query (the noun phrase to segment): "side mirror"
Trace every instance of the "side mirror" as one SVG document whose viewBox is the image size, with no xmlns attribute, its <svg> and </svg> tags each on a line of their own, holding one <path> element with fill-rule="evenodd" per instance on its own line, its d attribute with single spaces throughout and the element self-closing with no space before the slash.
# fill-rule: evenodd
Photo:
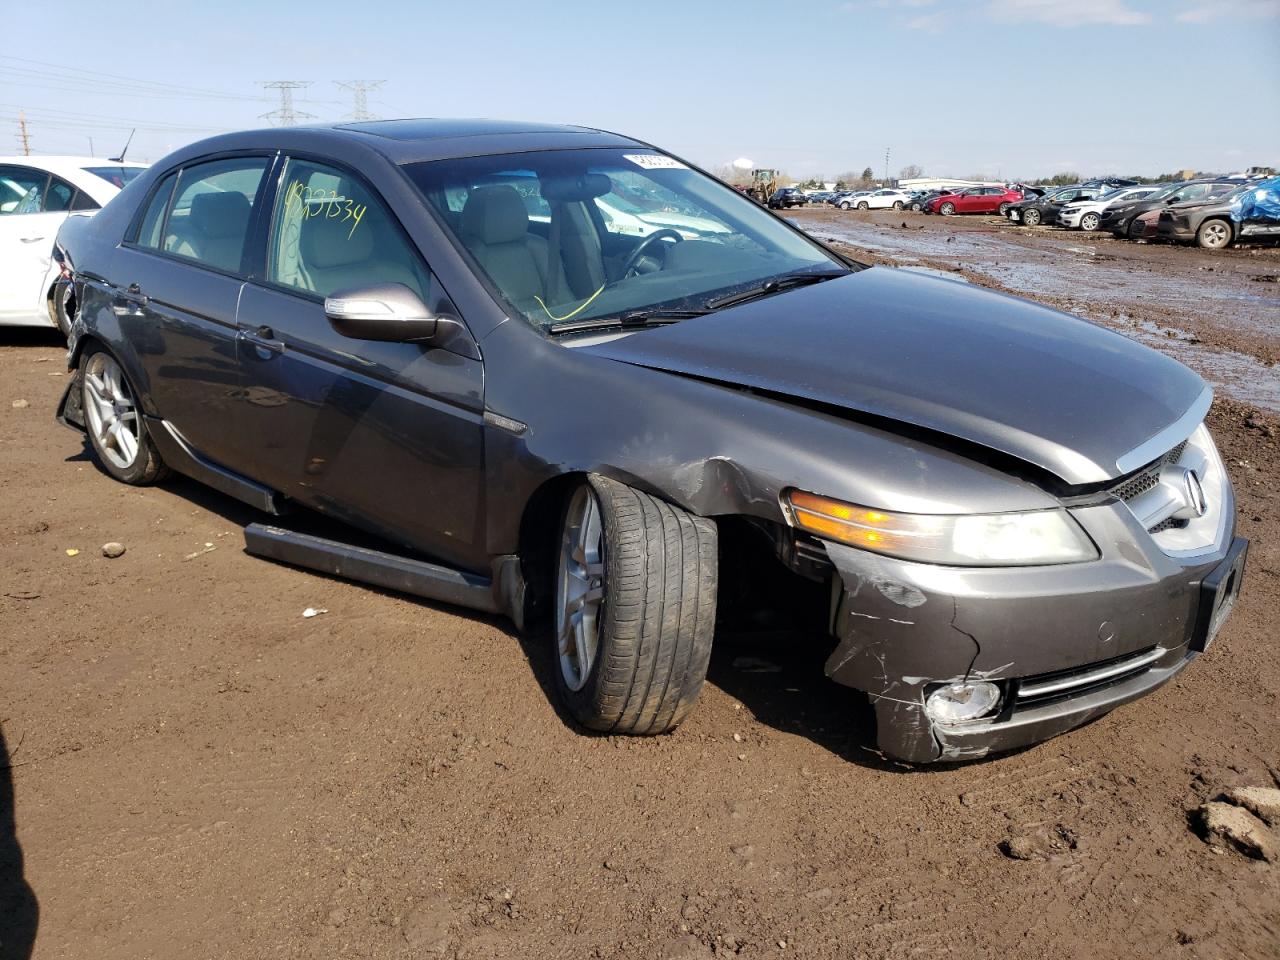
<svg viewBox="0 0 1280 960">
<path fill-rule="evenodd" d="M 1182 198 L 1179 196 L 1174 196 L 1166 199 L 1165 202 L 1167 204 L 1172 204 L 1178 202 L 1180 202 Z"/>
<path fill-rule="evenodd" d="M 463 329 L 461 323 L 454 318 L 433 316 L 417 294 L 404 284 L 389 282 L 349 288 L 332 293 L 325 301 L 325 313 L 330 325 L 340 334 L 351 339 L 398 342 L 418 342 L 441 347 Z"/>
</svg>

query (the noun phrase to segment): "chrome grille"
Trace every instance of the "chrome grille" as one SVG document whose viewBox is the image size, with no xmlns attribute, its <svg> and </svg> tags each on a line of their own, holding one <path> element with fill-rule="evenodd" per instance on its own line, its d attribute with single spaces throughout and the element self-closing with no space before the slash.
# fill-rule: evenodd
<svg viewBox="0 0 1280 960">
<path fill-rule="evenodd" d="M 1041 704 L 1079 695 L 1117 683 L 1145 672 L 1167 652 L 1163 647 L 1155 646 L 1126 655 L 1065 670 L 1042 674 L 1026 678 L 1020 682 L 1016 696 L 1015 708 Z"/>
<path fill-rule="evenodd" d="M 1141 472 L 1118 485 L 1110 491 L 1113 496 L 1127 502 L 1156 487 L 1159 483 L 1159 474 L 1162 466 L 1178 462 L 1186 446 L 1186 441 L 1183 441 Z"/>
</svg>

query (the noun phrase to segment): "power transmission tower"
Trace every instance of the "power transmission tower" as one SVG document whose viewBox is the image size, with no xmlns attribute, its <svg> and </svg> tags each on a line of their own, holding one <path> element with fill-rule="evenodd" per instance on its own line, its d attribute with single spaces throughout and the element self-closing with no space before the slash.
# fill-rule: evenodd
<svg viewBox="0 0 1280 960">
<path fill-rule="evenodd" d="M 352 91 L 353 97 L 353 111 L 345 116 L 344 119 L 360 121 L 381 119 L 368 110 L 368 93 L 380 87 L 385 81 L 370 82 L 362 81 L 353 81 L 347 83 L 335 82 L 338 87 Z"/>
<path fill-rule="evenodd" d="M 22 149 L 23 156 L 30 156 L 30 147 L 29 136 L 24 111 L 20 109 L 18 121 L 19 129 L 19 137 Z"/>
<path fill-rule="evenodd" d="M 280 104 L 279 109 L 260 115 L 260 118 L 272 121 L 277 126 L 292 126 L 297 124 L 299 120 L 310 119 L 315 119 L 315 115 L 297 110 L 293 103 L 293 91 L 301 89 L 305 89 L 311 85 L 311 81 L 302 81 L 286 80 L 282 81 L 259 82 L 265 90 L 279 90 Z"/>
<path fill-rule="evenodd" d="M 885 183 L 888 184 L 889 180 L 889 172 L 890 150 L 887 146 L 885 154 Z"/>
</svg>

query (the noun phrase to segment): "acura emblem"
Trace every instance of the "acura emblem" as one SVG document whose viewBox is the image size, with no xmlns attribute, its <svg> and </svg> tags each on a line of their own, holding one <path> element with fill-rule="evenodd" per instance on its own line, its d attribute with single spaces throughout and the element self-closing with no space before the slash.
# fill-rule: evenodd
<svg viewBox="0 0 1280 960">
<path fill-rule="evenodd" d="M 1197 473 L 1191 469 L 1187 469 L 1184 473 L 1185 494 L 1188 505 L 1197 517 L 1204 516 L 1208 507 L 1207 500 Z"/>
</svg>

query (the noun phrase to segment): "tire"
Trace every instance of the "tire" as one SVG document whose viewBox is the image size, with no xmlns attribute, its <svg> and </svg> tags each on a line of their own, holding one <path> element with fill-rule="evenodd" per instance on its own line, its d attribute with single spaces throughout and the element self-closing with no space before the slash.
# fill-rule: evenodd
<svg viewBox="0 0 1280 960">
<path fill-rule="evenodd" d="M 1097 231 L 1100 225 L 1101 219 L 1099 213 L 1088 212 L 1082 215 L 1079 224 L 1080 229 L 1086 232 L 1093 232 Z"/>
<path fill-rule="evenodd" d="M 1221 219 L 1214 218 L 1204 221 L 1197 231 L 1196 242 L 1201 248 L 1215 250 L 1224 249 L 1230 245 L 1233 239 L 1230 224 Z"/>
<path fill-rule="evenodd" d="M 1031 227 L 1035 227 L 1039 225 L 1042 219 L 1040 211 L 1033 207 L 1024 210 L 1022 214 L 1022 220 L 1025 226 Z"/>
<path fill-rule="evenodd" d="M 893 210 L 897 211 L 901 211 L 903 208 L 903 203 L 900 201 L 894 201 L 892 207 Z"/>
<path fill-rule="evenodd" d="M 74 317 L 75 304 L 73 290 L 70 284 L 65 282 L 58 282 L 54 287 L 51 304 L 52 319 L 65 338 L 69 336 Z"/>
<path fill-rule="evenodd" d="M 839 203 L 840 209 L 847 211 L 851 209 L 851 204 L 846 201 Z"/>
<path fill-rule="evenodd" d="M 1002 202 L 998 207 L 997 211 L 999 215 L 1003 217 L 1007 217 L 1007 213 L 1010 206 L 1010 202 Z"/>
<path fill-rule="evenodd" d="M 921 209 L 921 204 L 914 202 L 910 204 L 909 209 L 914 212 L 919 212 Z"/>
<path fill-rule="evenodd" d="M 1129 224 L 1126 232 L 1129 239 L 1135 241 L 1140 240 L 1144 238 L 1145 228 L 1143 224 L 1135 217 Z"/>
<path fill-rule="evenodd" d="M 867 202 L 863 201 L 858 203 L 857 208 L 860 211 L 865 211 L 869 209 L 869 206 Z"/>
<path fill-rule="evenodd" d="M 954 204 L 950 202 L 947 202 L 940 205 L 939 212 L 944 216 L 952 216 L 955 212 Z"/>
<path fill-rule="evenodd" d="M 653 735 L 673 730 L 692 708 L 707 673 L 715 624 L 718 577 L 718 538 L 715 524 L 613 480 L 593 475 L 570 495 L 562 520 L 556 583 L 556 623 L 553 636 L 554 672 L 560 697 L 576 719 L 587 728 L 615 733 Z M 590 652 L 588 627 L 594 631 L 596 648 Z"/>
<path fill-rule="evenodd" d="M 111 354 L 99 348 L 91 348 L 82 355 L 78 373 L 81 402 L 87 435 L 96 458 L 105 471 L 115 479 L 130 485 L 149 485 L 165 479 L 170 472 L 149 436 L 146 423 L 136 400 L 136 394 L 119 364 Z"/>
</svg>

